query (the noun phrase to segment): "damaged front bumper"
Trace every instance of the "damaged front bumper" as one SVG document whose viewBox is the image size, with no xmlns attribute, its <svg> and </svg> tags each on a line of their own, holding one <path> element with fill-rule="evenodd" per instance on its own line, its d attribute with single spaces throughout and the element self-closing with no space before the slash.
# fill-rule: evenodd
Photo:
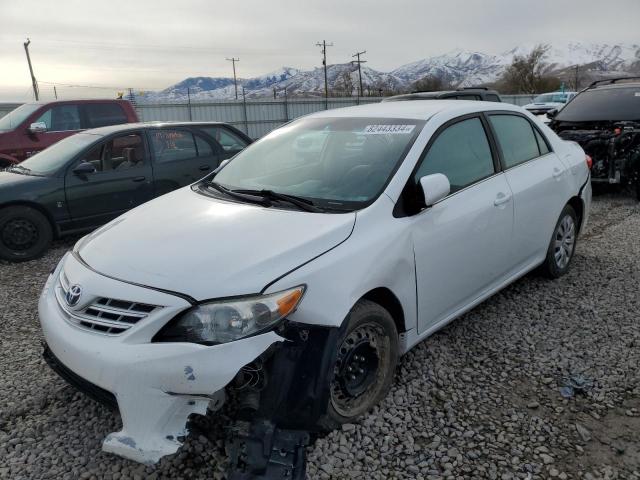
<svg viewBox="0 0 640 480">
<path fill-rule="evenodd" d="M 229 343 L 212 346 L 184 343 L 150 343 L 155 333 L 179 312 L 191 306 L 186 300 L 173 295 L 107 278 L 88 269 L 71 255 L 67 255 L 48 279 L 39 302 L 39 314 L 48 352 L 48 362 L 71 375 L 61 375 L 73 384 L 72 377 L 94 387 L 93 392 L 115 399 L 122 418 L 122 430 L 109 434 L 103 442 L 103 450 L 146 464 L 156 463 L 162 456 L 175 453 L 188 433 L 186 425 L 190 414 L 205 414 L 210 402 L 219 402 L 223 399 L 225 386 L 231 382 L 241 368 L 254 360 L 274 344 L 283 340 L 277 333 L 270 332 Z M 86 320 L 88 309 L 104 304 L 106 296 L 113 299 L 158 307 L 134 325 L 121 332 L 116 329 L 103 331 L 114 322 Z M 60 277 L 63 270 L 65 283 L 83 288 L 81 298 L 73 307 L 66 304 Z"/>
</svg>

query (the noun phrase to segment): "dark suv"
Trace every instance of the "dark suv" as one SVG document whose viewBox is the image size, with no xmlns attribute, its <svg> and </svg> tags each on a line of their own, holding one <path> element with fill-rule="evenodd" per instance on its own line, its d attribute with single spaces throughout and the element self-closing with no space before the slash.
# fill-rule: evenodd
<svg viewBox="0 0 640 480">
<path fill-rule="evenodd" d="M 492 102 L 503 102 L 497 91 L 482 87 L 468 87 L 455 90 L 426 92 L 414 92 L 409 94 L 397 95 L 383 99 L 382 102 L 398 101 L 417 100 L 454 99 L 461 100 L 491 101 Z"/>
<path fill-rule="evenodd" d="M 0 174 L 0 259 L 15 261 L 29 260 L 38 256 L 46 250 L 52 238 L 92 229 L 153 198 L 194 182 L 216 169 L 222 161 L 231 157 L 251 143 L 250 138 L 231 126 L 220 123 L 144 123 L 112 126 L 89 130 L 70 136 L 19 164 L 13 165 Z"/>
<path fill-rule="evenodd" d="M 82 130 L 86 129 L 119 124 L 139 122 L 138 117 L 133 107 L 128 101 L 122 100 L 105 99 L 103 100 L 72 100 L 48 102 L 34 102 L 24 104 L 0 118 L 0 168 L 18 163 L 61 140 Z"/>
<path fill-rule="evenodd" d="M 547 114 L 551 121 L 549 125 L 561 138 L 578 142 L 592 159 L 592 182 L 618 185 L 631 188 L 640 201 L 640 77 L 625 77 L 596 81 L 574 97 L 561 109 Z"/>
</svg>

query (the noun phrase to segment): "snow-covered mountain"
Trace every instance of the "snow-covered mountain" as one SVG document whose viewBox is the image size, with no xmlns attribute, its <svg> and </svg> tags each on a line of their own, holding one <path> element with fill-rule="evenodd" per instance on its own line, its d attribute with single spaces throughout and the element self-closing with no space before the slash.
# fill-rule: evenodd
<svg viewBox="0 0 640 480">
<path fill-rule="evenodd" d="M 493 54 L 459 49 L 404 65 L 389 72 L 383 72 L 367 67 L 362 67 L 363 86 L 366 91 L 376 92 L 380 89 L 398 91 L 410 89 L 413 83 L 425 77 L 438 77 L 455 86 L 469 86 L 489 83 L 498 79 L 516 55 L 527 55 L 535 45 L 521 45 L 500 54 Z M 591 78 L 597 78 L 618 74 L 640 74 L 640 44 L 604 44 L 571 42 L 563 45 L 552 45 L 545 58 L 550 74 L 567 75 L 576 65 L 580 66 L 581 75 Z M 324 71 L 321 67 L 306 71 L 288 67 L 283 67 L 278 70 L 258 77 L 238 80 L 239 88 L 244 87 L 246 96 L 252 98 L 273 96 L 274 87 L 280 96 L 286 90 L 289 96 L 319 96 L 324 94 Z M 140 101 L 184 101 L 188 89 L 192 100 L 223 99 L 235 99 L 235 90 L 232 77 L 196 77 L 186 79 L 160 92 L 146 94 Z M 355 94 L 359 85 L 357 68 L 351 63 L 329 65 L 327 74 L 329 87 L 333 94 L 347 94 L 351 91 Z"/>
</svg>

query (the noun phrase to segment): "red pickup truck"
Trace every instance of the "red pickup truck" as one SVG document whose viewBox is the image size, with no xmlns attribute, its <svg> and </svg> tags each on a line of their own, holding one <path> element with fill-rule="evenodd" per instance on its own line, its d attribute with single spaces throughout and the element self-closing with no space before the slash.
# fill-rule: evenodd
<svg viewBox="0 0 640 480">
<path fill-rule="evenodd" d="M 18 163 L 62 139 L 80 131 L 86 129 L 118 124 L 139 122 L 138 117 L 132 105 L 127 100 L 78 100 L 25 103 L 0 119 L 0 169 L 13 164 Z"/>
</svg>

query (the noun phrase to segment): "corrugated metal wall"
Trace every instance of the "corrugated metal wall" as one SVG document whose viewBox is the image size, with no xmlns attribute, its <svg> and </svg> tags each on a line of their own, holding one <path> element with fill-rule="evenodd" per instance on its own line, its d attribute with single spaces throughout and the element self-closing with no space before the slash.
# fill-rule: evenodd
<svg viewBox="0 0 640 480">
<path fill-rule="evenodd" d="M 226 101 L 184 104 L 139 104 L 136 108 L 141 121 L 218 121 L 230 123 L 246 133 L 252 138 L 257 139 L 286 122 L 301 116 L 325 109 L 325 98 L 315 98 L 313 99 L 291 99 L 236 101 Z M 374 97 L 367 97 L 355 98 L 329 98 L 327 104 L 329 109 L 338 108 L 362 104 L 379 102 L 382 98 Z M 523 105 L 531 102 L 534 95 L 501 95 L 502 99 L 506 102 L 518 105 Z M 0 103 L 0 117 L 20 105 L 16 103 Z"/>
<path fill-rule="evenodd" d="M 253 138 L 258 138 L 290 120 L 308 114 L 325 109 L 325 101 L 322 97 L 317 99 L 271 100 L 229 101 L 183 104 L 138 104 L 137 110 L 142 121 L 220 121 L 232 124 L 246 133 Z M 382 99 L 375 97 L 364 98 L 335 98 L 329 99 L 328 104 L 329 109 L 368 103 L 377 103 Z"/>
</svg>

